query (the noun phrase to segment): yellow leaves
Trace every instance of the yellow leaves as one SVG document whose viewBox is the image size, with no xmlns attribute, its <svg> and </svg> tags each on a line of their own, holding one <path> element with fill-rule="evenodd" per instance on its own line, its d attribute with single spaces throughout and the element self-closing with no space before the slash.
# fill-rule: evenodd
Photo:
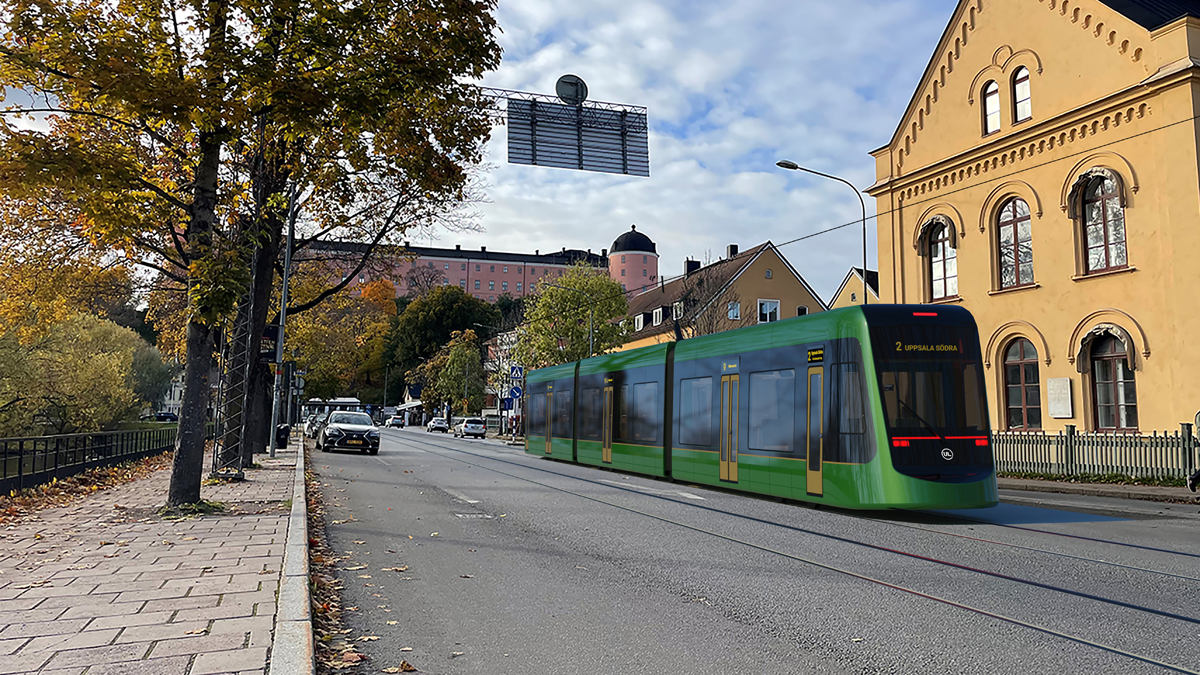
<svg viewBox="0 0 1200 675">
<path fill-rule="evenodd" d="M 406 661 L 406 660 L 402 660 L 399 666 L 384 668 L 379 672 L 386 673 L 416 672 L 418 670 Z"/>
</svg>

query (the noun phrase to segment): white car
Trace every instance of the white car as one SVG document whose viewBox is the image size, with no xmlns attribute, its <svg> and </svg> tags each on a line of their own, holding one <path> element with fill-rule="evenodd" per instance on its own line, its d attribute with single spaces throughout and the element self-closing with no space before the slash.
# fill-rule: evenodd
<svg viewBox="0 0 1200 675">
<path fill-rule="evenodd" d="M 449 430 L 449 426 L 445 418 L 439 417 L 435 417 L 429 421 L 426 427 L 427 432 L 440 431 L 446 434 Z"/>
<path fill-rule="evenodd" d="M 483 419 L 475 418 L 467 418 L 454 428 L 454 437 L 471 437 L 484 438 L 486 435 L 486 424 Z"/>
</svg>

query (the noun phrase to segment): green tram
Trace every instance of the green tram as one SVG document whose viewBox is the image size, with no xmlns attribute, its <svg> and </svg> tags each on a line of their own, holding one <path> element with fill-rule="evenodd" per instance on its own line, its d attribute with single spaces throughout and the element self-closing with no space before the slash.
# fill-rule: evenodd
<svg viewBox="0 0 1200 675">
<path fill-rule="evenodd" d="M 875 305 L 851 307 L 606 355 L 528 372 L 526 453 L 676 480 L 854 509 L 992 507 L 998 499 L 977 327 L 969 311 L 953 306 Z"/>
</svg>

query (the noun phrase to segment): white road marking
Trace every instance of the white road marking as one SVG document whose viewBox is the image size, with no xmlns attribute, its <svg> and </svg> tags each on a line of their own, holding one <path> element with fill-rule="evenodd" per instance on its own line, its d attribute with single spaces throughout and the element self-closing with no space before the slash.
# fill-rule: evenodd
<svg viewBox="0 0 1200 675">
<path fill-rule="evenodd" d="M 677 495 L 685 498 L 699 500 L 705 500 L 705 498 L 686 492 L 670 490 L 665 490 L 632 484 L 628 482 L 617 481 L 602 479 L 598 482 L 600 482 L 651 493 L 669 495 Z"/>
<path fill-rule="evenodd" d="M 390 463 L 387 461 L 378 457 L 374 457 L 375 460 L 386 466 L 390 466 Z"/>
</svg>

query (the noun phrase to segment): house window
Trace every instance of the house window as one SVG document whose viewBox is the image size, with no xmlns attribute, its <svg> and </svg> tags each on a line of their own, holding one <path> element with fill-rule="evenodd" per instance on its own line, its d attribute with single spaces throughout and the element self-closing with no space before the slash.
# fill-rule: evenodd
<svg viewBox="0 0 1200 675">
<path fill-rule="evenodd" d="M 852 303 L 857 301 L 856 293 L 852 291 L 850 298 Z"/>
<path fill-rule="evenodd" d="M 626 270 L 623 268 L 621 271 L 621 276 L 625 276 L 626 274 Z"/>
<path fill-rule="evenodd" d="M 477 264 L 475 266 L 475 271 L 478 272 L 480 271 L 480 266 L 481 265 Z"/>
<path fill-rule="evenodd" d="M 467 280 L 464 279 L 460 280 L 460 288 L 466 289 L 466 281 Z"/>
<path fill-rule="evenodd" d="M 466 271 L 467 269 L 467 265 L 466 263 L 462 263 L 461 266 L 461 270 L 459 271 Z"/>
<path fill-rule="evenodd" d="M 1014 75 L 1013 80 L 1014 122 L 1019 122 L 1030 119 L 1032 115 L 1031 108 L 1031 97 L 1029 71 L 1024 67 L 1019 67 Z"/>
<path fill-rule="evenodd" d="M 729 320 L 740 320 L 740 302 L 735 301 L 733 302 L 729 302 L 727 306 L 727 316 Z"/>
<path fill-rule="evenodd" d="M 535 293 L 536 291 L 536 286 L 534 283 L 530 283 L 529 286 L 529 292 L 531 293 Z"/>
<path fill-rule="evenodd" d="M 509 270 L 508 267 L 509 266 L 504 266 L 503 269 L 503 273 L 507 274 Z"/>
<path fill-rule="evenodd" d="M 495 265 L 490 265 L 490 272 L 493 273 L 495 272 Z"/>
<path fill-rule="evenodd" d="M 1138 425 L 1136 390 L 1134 372 L 1129 366 L 1124 345 L 1115 336 L 1107 335 L 1093 341 L 1091 347 L 1093 390 L 1097 430 L 1136 430 Z"/>
<path fill-rule="evenodd" d="M 772 270 L 768 268 L 768 269 L 765 270 L 765 278 L 770 279 L 771 279 L 773 274 Z"/>
<path fill-rule="evenodd" d="M 644 264 L 648 263 L 648 257 L 647 255 L 643 255 L 643 262 Z"/>
<path fill-rule="evenodd" d="M 494 296 L 490 295 L 488 297 L 488 302 L 494 302 Z"/>
<path fill-rule="evenodd" d="M 506 281 L 502 282 L 502 288 L 503 292 L 508 290 L 508 283 L 509 282 Z"/>
<path fill-rule="evenodd" d="M 662 308 L 656 308 L 653 312 L 653 325 L 657 326 L 661 324 L 663 320 L 663 312 Z"/>
<path fill-rule="evenodd" d="M 475 290 L 479 290 L 481 286 L 479 285 L 481 284 L 480 280 L 476 279 L 474 282 L 474 288 Z"/>
<path fill-rule="evenodd" d="M 444 270 L 448 270 L 450 269 L 450 265 L 447 261 L 445 264 L 444 262 Z"/>
<path fill-rule="evenodd" d="M 999 87 L 995 81 L 990 81 L 985 84 L 983 91 L 983 123 L 985 135 L 993 133 L 1000 129 L 1000 112 Z"/>
<path fill-rule="evenodd" d="M 521 267 L 517 267 L 516 272 L 517 274 L 521 274 L 522 273 L 522 269 Z"/>
<path fill-rule="evenodd" d="M 1007 426 L 1008 430 L 1026 430 L 1041 429 L 1040 389 L 1038 355 L 1032 343 L 1028 339 L 1020 338 L 1010 343 L 1005 353 L 1004 374 L 1006 398 Z"/>
<path fill-rule="evenodd" d="M 1087 269 L 1088 273 L 1127 267 L 1125 226 L 1119 191 L 1116 182 L 1107 176 L 1097 176 L 1088 184 L 1084 198 L 1084 225 L 1085 233 Z"/>
<path fill-rule="evenodd" d="M 942 224 L 930 239 L 930 261 L 931 299 L 936 300 L 958 296 L 956 251 L 951 245 L 949 228 Z"/>
<path fill-rule="evenodd" d="M 809 309 L 807 306 L 801 305 L 802 306 L 797 306 L 796 311 L 796 316 L 804 316 L 808 314 Z"/>
<path fill-rule="evenodd" d="M 634 330 L 638 331 L 642 330 L 644 323 L 644 319 L 642 314 L 638 314 L 634 319 Z"/>
<path fill-rule="evenodd" d="M 672 319 L 675 320 L 681 319 L 683 315 L 683 302 L 676 302 L 672 304 Z"/>
<path fill-rule="evenodd" d="M 647 269 L 643 269 L 643 275 L 645 278 L 648 274 L 648 273 Z"/>
<path fill-rule="evenodd" d="M 449 280 L 443 276 L 442 285 L 445 286 L 449 285 Z"/>
<path fill-rule="evenodd" d="M 760 300 L 758 302 L 758 323 L 765 323 L 779 321 L 779 306 L 780 304 L 778 300 Z"/>
<path fill-rule="evenodd" d="M 359 283 L 365 283 L 365 275 L 361 275 L 360 273 L 358 280 Z"/>
<path fill-rule="evenodd" d="M 998 242 L 1000 273 L 1000 288 L 1008 288 L 1032 284 L 1034 280 L 1032 261 L 1032 241 L 1030 211 L 1027 203 L 1023 199 L 1015 198 L 1006 202 L 1001 208 L 998 225 Z"/>
<path fill-rule="evenodd" d="M 495 281 L 489 281 L 489 290 L 495 290 Z"/>
<path fill-rule="evenodd" d="M 626 257 L 627 256 L 623 255 L 621 257 L 621 262 L 623 265 L 626 261 Z"/>
<path fill-rule="evenodd" d="M 517 281 L 516 286 L 516 290 L 518 293 L 521 292 L 522 288 L 522 283 Z"/>
</svg>

